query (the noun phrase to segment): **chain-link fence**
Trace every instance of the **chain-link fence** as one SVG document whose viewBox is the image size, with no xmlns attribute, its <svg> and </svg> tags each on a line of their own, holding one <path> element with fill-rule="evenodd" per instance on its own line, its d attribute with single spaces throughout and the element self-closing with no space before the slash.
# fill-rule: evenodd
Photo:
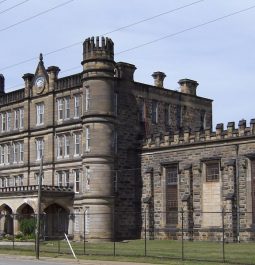
<svg viewBox="0 0 255 265">
<path fill-rule="evenodd" d="M 40 252 L 48 253 L 67 254 L 71 255 L 71 251 L 65 239 L 65 233 L 69 239 L 76 255 L 91 255 L 157 257 L 164 259 L 199 260 L 221 262 L 227 262 L 243 264 L 255 264 L 255 224 L 253 224 L 253 214 L 249 212 L 229 212 L 225 211 L 219 212 L 185 211 L 165 212 L 153 212 L 148 209 L 142 213 L 132 212 L 96 213 L 69 214 L 61 213 L 42 214 L 40 217 L 41 221 L 40 234 Z M 12 249 L 22 251 L 35 251 L 35 241 L 36 215 L 32 214 L 25 215 L 4 214 L 0 215 L 0 241 L 1 249 Z M 140 222 L 133 223 L 129 220 L 138 220 L 134 216 L 140 216 Z"/>
</svg>

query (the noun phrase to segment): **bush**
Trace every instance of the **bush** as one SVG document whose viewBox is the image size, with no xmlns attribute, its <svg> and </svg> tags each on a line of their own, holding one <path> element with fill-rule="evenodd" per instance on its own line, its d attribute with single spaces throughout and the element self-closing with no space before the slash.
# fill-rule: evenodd
<svg viewBox="0 0 255 265">
<path fill-rule="evenodd" d="M 37 222 L 33 219 L 22 219 L 20 222 L 20 229 L 24 236 L 25 235 L 31 235 L 35 233 L 36 223 Z"/>
</svg>

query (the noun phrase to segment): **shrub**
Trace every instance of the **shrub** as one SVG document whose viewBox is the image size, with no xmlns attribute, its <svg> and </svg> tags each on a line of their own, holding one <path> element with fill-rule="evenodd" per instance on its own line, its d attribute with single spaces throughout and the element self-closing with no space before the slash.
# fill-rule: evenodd
<svg viewBox="0 0 255 265">
<path fill-rule="evenodd" d="M 33 219 L 22 219 L 20 222 L 20 229 L 24 236 L 25 235 L 29 235 L 34 234 L 36 226 L 36 221 Z"/>
</svg>

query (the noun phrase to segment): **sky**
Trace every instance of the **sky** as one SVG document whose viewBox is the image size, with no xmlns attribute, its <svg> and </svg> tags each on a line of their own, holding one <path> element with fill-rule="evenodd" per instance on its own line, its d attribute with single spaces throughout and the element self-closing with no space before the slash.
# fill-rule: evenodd
<svg viewBox="0 0 255 265">
<path fill-rule="evenodd" d="M 57 65 L 61 70 L 59 77 L 81 72 L 82 50 L 82 43 L 87 37 L 104 35 L 113 39 L 115 47 L 115 61 L 127 62 L 135 65 L 137 69 L 134 77 L 136 81 L 149 84 L 153 84 L 152 72 L 161 71 L 167 75 L 164 84 L 165 89 L 179 90 L 178 80 L 185 78 L 196 80 L 199 84 L 196 95 L 213 99 L 213 124 L 224 123 L 226 127 L 228 121 L 235 121 L 237 126 L 239 120 L 246 119 L 249 127 L 250 119 L 255 118 L 254 101 L 254 91 L 255 55 L 254 47 L 255 39 L 255 1 L 247 0 L 154 0 L 130 0 L 126 1 L 114 0 L 71 0 L 0 0 L 0 73 L 4 74 L 7 92 L 18 89 L 23 87 L 23 74 L 35 72 L 39 57 L 39 53 L 43 53 L 45 66 Z M 67 46 L 72 46 L 59 51 L 55 51 Z"/>
</svg>

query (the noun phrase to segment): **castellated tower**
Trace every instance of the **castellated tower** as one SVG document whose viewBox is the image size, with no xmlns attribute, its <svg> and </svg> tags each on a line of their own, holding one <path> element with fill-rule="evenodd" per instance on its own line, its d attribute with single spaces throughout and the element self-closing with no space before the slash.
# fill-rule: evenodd
<svg viewBox="0 0 255 265">
<path fill-rule="evenodd" d="M 84 99 L 83 122 L 84 144 L 83 142 L 84 150 L 83 167 L 85 186 L 85 192 L 81 203 L 89 210 L 89 228 L 94 239 L 98 238 L 108 240 L 112 240 L 112 217 L 114 201 L 113 191 L 115 138 L 116 108 L 114 86 L 114 72 L 115 68 L 114 55 L 114 46 L 112 40 L 104 37 L 94 39 L 93 37 L 85 40 L 83 44 L 83 72 L 82 79 Z"/>
</svg>

